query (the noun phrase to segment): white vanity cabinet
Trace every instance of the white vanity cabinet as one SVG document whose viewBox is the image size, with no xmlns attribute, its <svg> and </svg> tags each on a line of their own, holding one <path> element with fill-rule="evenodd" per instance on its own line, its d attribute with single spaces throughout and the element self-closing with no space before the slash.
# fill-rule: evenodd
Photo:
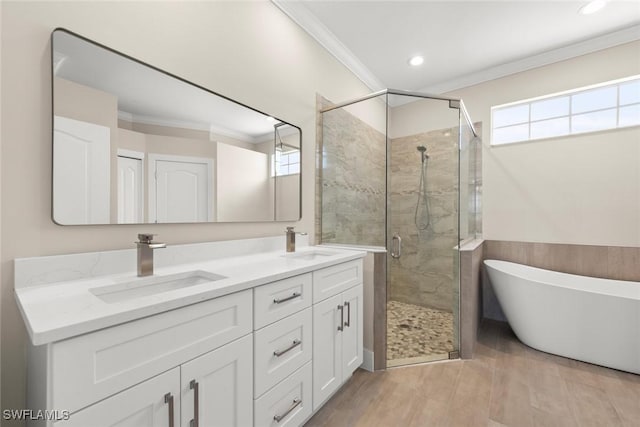
<svg viewBox="0 0 640 427">
<path fill-rule="evenodd" d="M 316 282 L 316 274 L 323 287 L 323 292 L 313 293 L 325 299 L 313 304 L 313 338 L 314 342 L 313 361 L 313 408 L 315 412 L 352 374 L 363 362 L 363 305 L 362 262 L 356 261 L 339 265 L 314 273 L 314 286 Z M 332 285 L 331 277 L 337 278 Z"/>
<path fill-rule="evenodd" d="M 52 424 L 56 427 L 82 427 L 102 425 L 108 426 L 129 427 L 151 426 L 164 427 L 177 426 L 179 421 L 178 417 L 180 413 L 180 368 L 175 368 L 166 372 L 73 414 L 68 420 L 59 421 Z"/>
<path fill-rule="evenodd" d="M 187 427 L 226 426 L 235 427 L 251 426 L 253 422 L 252 403 L 253 378 L 252 355 L 252 335 L 244 337 L 186 363 L 181 366 L 181 427 Z"/>
<path fill-rule="evenodd" d="M 255 319 L 254 344 L 254 399 L 254 427 L 275 426 L 300 426 L 312 413 L 312 385 L 311 364 L 313 343 L 312 334 L 312 273 L 307 273 L 254 288 L 254 315 Z"/>
<path fill-rule="evenodd" d="M 324 268 L 309 273 L 255 288 L 254 293 L 255 324 L 254 339 L 254 414 L 254 427 L 301 426 L 335 392 L 362 362 L 363 350 L 362 300 L 363 284 L 362 260 L 358 259 Z"/>
<path fill-rule="evenodd" d="M 241 278 L 214 289 L 219 293 L 189 295 L 196 287 L 181 290 L 191 299 L 178 308 L 167 310 L 177 300 L 158 292 L 153 299 L 100 302 L 90 290 L 114 278 L 98 278 L 88 286 L 86 282 L 60 284 L 60 289 L 75 293 L 75 305 L 60 297 L 70 308 L 68 312 L 47 314 L 39 317 L 38 304 L 56 293 L 56 289 L 20 289 L 17 295 L 29 324 L 32 341 L 42 345 L 28 345 L 27 406 L 35 411 L 71 416 L 67 419 L 35 419 L 27 421 L 30 426 L 62 427 L 143 426 L 168 427 L 291 427 L 303 425 L 345 381 L 362 362 L 363 350 L 362 300 L 363 284 L 362 255 L 336 250 L 335 256 L 329 251 L 312 252 L 306 257 L 283 257 L 280 253 L 264 256 L 270 263 L 264 276 L 254 273 L 242 276 L 241 270 L 250 270 L 251 262 L 213 267 L 230 277 L 236 274 Z M 42 319 L 55 325 L 44 328 Z M 25 261 L 18 270 L 24 271 L 29 262 Z"/>
<path fill-rule="evenodd" d="M 71 411 L 70 419 L 59 422 L 54 426 L 144 425 L 143 420 L 152 421 L 149 425 L 162 425 L 169 420 L 170 400 L 163 401 L 168 393 L 173 397 L 174 426 L 189 425 L 196 404 L 195 397 L 197 388 L 199 396 L 200 418 L 234 420 L 223 425 L 244 427 L 252 422 L 253 354 L 252 325 L 252 290 L 246 290 L 61 341 L 29 348 L 28 399 L 32 408 Z M 31 425 L 46 425 L 38 420 Z M 181 423 L 180 414 L 191 417 L 187 420 L 184 416 Z"/>
<path fill-rule="evenodd" d="M 253 421 L 251 396 L 253 379 L 251 358 L 252 348 L 252 336 L 248 335 L 137 385 L 125 390 L 75 413 L 67 420 L 54 423 L 54 427 L 76 427 L 99 426 L 136 427 L 147 426 L 159 427 L 232 426 L 243 427 L 251 425 Z"/>
</svg>

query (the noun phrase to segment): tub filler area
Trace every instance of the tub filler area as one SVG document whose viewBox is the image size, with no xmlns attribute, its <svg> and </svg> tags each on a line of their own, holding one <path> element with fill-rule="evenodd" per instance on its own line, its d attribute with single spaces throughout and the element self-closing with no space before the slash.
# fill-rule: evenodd
<svg viewBox="0 0 640 427">
<path fill-rule="evenodd" d="M 633 373 L 640 374 L 640 282 L 605 279 L 562 273 L 499 260 L 485 260 L 484 265 L 500 305 L 513 331 L 523 343 L 535 349 L 561 356 Z"/>
</svg>

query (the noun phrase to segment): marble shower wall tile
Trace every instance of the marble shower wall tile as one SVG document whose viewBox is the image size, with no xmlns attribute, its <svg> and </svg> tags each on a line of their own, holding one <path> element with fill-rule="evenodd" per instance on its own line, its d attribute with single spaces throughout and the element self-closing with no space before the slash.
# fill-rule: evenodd
<svg viewBox="0 0 640 427">
<path fill-rule="evenodd" d="M 323 243 L 342 243 L 381 246 L 385 246 L 386 174 L 386 136 L 342 108 L 321 114 L 321 139 L 317 153 L 321 172 L 319 178 L 321 194 L 317 195 L 318 211 L 317 217 Z"/>
<path fill-rule="evenodd" d="M 391 300 L 452 312 L 454 296 L 452 248 L 457 245 L 458 153 L 457 149 L 458 133 L 457 128 L 432 131 L 391 140 L 391 164 L 390 197 L 391 233 L 397 233 L 401 236 L 403 245 L 402 258 L 392 260 L 390 266 L 390 277 L 389 296 Z M 420 152 L 416 148 L 421 145 L 426 146 L 429 157 L 426 167 L 427 195 L 430 223 L 426 230 L 419 230 L 415 223 L 416 206 L 418 202 L 422 164 Z M 419 202 L 424 203 L 422 196 Z"/>
</svg>

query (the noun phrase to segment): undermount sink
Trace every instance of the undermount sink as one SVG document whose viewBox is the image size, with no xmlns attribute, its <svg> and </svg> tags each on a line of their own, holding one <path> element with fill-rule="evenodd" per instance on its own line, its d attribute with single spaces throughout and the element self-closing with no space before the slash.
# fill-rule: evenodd
<svg viewBox="0 0 640 427">
<path fill-rule="evenodd" d="M 227 278 L 224 276 L 199 270 L 168 275 L 139 278 L 124 282 L 93 288 L 89 291 L 103 301 L 109 303 L 114 303 L 157 294 L 173 290 L 180 289 Z"/>
<path fill-rule="evenodd" d="M 310 250 L 312 251 L 292 252 L 281 256 L 288 258 L 308 260 L 314 260 L 318 258 L 332 256 L 337 254 L 336 252 L 324 250 Z"/>
</svg>

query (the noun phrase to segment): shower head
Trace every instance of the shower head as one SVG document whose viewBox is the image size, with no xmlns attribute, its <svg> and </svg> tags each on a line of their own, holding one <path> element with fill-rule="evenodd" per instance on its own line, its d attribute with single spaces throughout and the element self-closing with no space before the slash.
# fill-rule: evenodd
<svg viewBox="0 0 640 427">
<path fill-rule="evenodd" d="M 426 146 L 421 145 L 417 147 L 417 150 L 421 153 L 421 157 L 423 164 L 425 160 L 425 159 L 429 159 L 429 157 L 426 153 L 427 148 L 426 147 Z"/>
</svg>

